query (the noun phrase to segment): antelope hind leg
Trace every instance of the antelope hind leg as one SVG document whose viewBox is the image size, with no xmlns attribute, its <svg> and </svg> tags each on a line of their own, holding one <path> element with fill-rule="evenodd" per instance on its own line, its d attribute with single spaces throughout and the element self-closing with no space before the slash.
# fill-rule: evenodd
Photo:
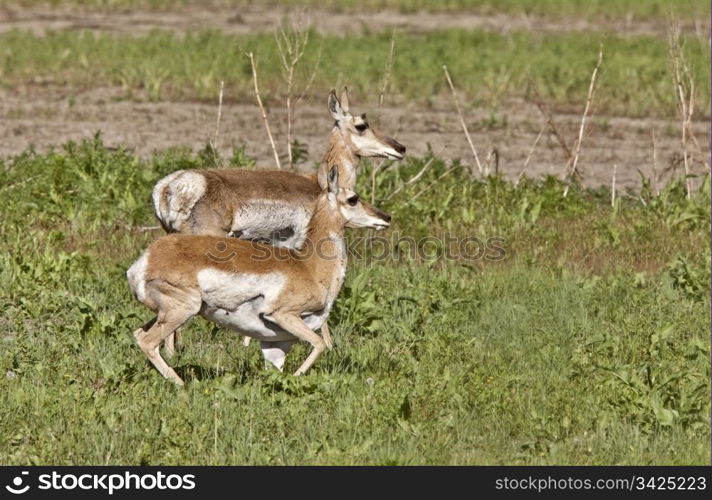
<svg viewBox="0 0 712 500">
<path fill-rule="evenodd" d="M 148 330 L 154 325 L 157 320 L 157 317 L 154 317 L 154 318 L 145 323 L 145 324 L 136 330 L 135 330 L 133 334 L 135 339 L 138 340 L 141 336 L 145 335 Z"/>
<path fill-rule="evenodd" d="M 137 332 L 137 343 L 146 356 L 164 377 L 173 381 L 180 385 L 185 384 L 174 370 L 169 366 L 161 356 L 159 350 L 161 342 L 165 340 L 200 310 L 201 299 L 199 295 L 195 296 L 184 290 L 175 287 L 165 282 L 157 282 L 152 287 L 152 291 L 156 298 L 156 303 L 159 304 L 157 318 L 153 324 L 147 331 Z"/>
<path fill-rule="evenodd" d="M 179 327 L 187 321 L 195 313 L 189 312 L 176 312 L 168 312 L 162 320 L 159 318 L 151 328 L 137 339 L 137 343 L 148 359 L 164 377 L 173 381 L 179 385 L 184 385 L 183 381 L 177 374 L 165 361 L 161 356 L 159 350 L 160 343 L 169 336 Z"/>
<path fill-rule="evenodd" d="M 176 347 L 181 344 L 181 328 L 177 328 L 174 332 L 166 337 L 164 342 L 164 346 L 165 354 L 166 358 L 172 358 L 175 353 Z"/>
<path fill-rule="evenodd" d="M 322 336 L 327 348 L 330 350 L 333 349 L 334 344 L 333 343 L 333 339 L 330 333 L 330 330 L 327 323 L 325 322 L 324 322 L 320 329 Z"/>
<path fill-rule="evenodd" d="M 325 349 L 326 345 L 324 340 L 310 329 L 299 316 L 292 313 L 282 312 L 277 312 L 267 316 L 265 314 L 265 318 L 275 323 L 299 339 L 304 340 L 312 344 L 313 349 L 307 358 L 295 373 L 296 377 L 303 374 L 310 368 Z"/>
</svg>

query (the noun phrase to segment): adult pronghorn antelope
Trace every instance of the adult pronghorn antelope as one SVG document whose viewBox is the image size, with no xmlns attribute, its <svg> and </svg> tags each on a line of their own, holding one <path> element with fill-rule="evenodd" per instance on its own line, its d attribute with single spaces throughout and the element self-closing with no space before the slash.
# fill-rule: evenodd
<svg viewBox="0 0 712 500">
<path fill-rule="evenodd" d="M 327 104 L 335 123 L 330 135 L 329 145 L 317 175 L 277 170 L 220 169 L 216 170 L 179 170 L 160 180 L 153 189 L 152 198 L 156 216 L 166 231 L 190 234 L 230 235 L 245 239 L 267 240 L 273 245 L 291 248 L 299 248 L 304 239 L 315 201 L 325 186 L 327 169 L 335 164 L 339 169 L 340 186 L 354 189 L 356 181 L 356 167 L 361 157 L 380 157 L 401 160 L 406 148 L 393 139 L 382 135 L 371 128 L 364 115 L 353 115 L 349 112 L 348 93 L 345 87 L 340 101 L 332 90 Z"/>
<path fill-rule="evenodd" d="M 313 350 L 294 375 L 304 374 L 326 348 L 325 341 L 313 331 L 324 323 L 343 283 L 347 257 L 344 235 L 345 226 L 384 229 L 390 225 L 390 216 L 363 203 L 351 189 L 339 186 L 339 169 L 333 166 L 328 175 L 327 185 L 315 202 L 306 230 L 305 245 L 302 251 L 271 246 L 265 243 L 218 236 L 173 234 L 158 239 L 126 272 L 130 286 L 137 299 L 157 313 L 156 318 L 134 332 L 138 345 L 162 375 L 182 385 L 183 381 L 158 353 L 160 343 L 191 318 L 198 314 L 249 337 L 260 339 L 265 357 L 281 370 L 287 353 L 295 341 L 304 340 L 312 344 Z"/>
<path fill-rule="evenodd" d="M 345 87 L 339 100 L 331 90 L 328 100 L 328 108 L 335 122 L 330 135 L 329 145 L 317 174 L 311 175 L 279 170 L 249 170 L 231 169 L 209 170 L 183 170 L 172 173 L 159 181 L 153 189 L 152 198 L 156 217 L 167 232 L 223 236 L 227 235 L 245 239 L 267 241 L 274 245 L 289 248 L 300 248 L 305 238 L 307 226 L 315 207 L 315 201 L 326 184 L 327 166 L 338 166 L 340 187 L 355 188 L 357 162 L 364 157 L 379 157 L 399 160 L 403 158 L 406 148 L 395 140 L 380 134 L 369 125 L 365 115 L 354 115 L 349 110 L 348 91 Z M 329 348 L 334 344 L 325 323 L 322 332 Z M 172 355 L 174 348 L 174 335 L 166 340 L 167 355 Z"/>
</svg>

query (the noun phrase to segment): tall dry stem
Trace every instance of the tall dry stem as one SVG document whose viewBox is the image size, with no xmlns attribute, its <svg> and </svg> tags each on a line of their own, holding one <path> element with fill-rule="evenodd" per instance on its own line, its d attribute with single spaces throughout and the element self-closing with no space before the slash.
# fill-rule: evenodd
<svg viewBox="0 0 712 500">
<path fill-rule="evenodd" d="M 379 95 L 378 108 L 382 108 L 389 82 L 395 56 L 395 37 L 396 31 L 394 27 L 392 33 L 389 54 L 385 64 L 384 75 Z M 378 173 L 386 162 L 386 159 L 381 159 L 377 165 L 372 169 L 371 176 L 371 203 L 375 203 L 376 184 L 377 186 L 376 178 Z M 399 120 L 396 136 L 399 132 L 402 124 L 401 120 Z M 373 232 L 369 231 L 369 235 Z"/>
<path fill-rule="evenodd" d="M 694 110 L 694 80 L 685 57 L 683 41 L 681 39 L 679 23 L 672 21 L 668 33 L 668 53 L 672 76 L 672 80 L 681 126 L 681 143 L 687 198 L 691 197 L 692 191 L 691 168 L 692 159 L 688 147 L 688 141 L 692 141 L 699 149 L 699 145 L 694 137 L 692 130 L 692 118 Z"/>
<path fill-rule="evenodd" d="M 583 138 L 586 124 L 586 120 L 589 115 L 595 92 L 596 79 L 602 62 L 603 54 L 603 47 L 601 43 L 599 50 L 597 62 L 591 76 L 588 92 L 587 99 L 581 121 L 578 136 L 574 148 L 571 160 L 567 164 L 567 169 L 570 162 L 570 168 L 567 173 L 567 178 L 570 182 L 576 173 Z M 566 197 L 569 190 L 570 184 L 567 184 L 564 190 L 564 197 Z"/>
<path fill-rule="evenodd" d="M 289 22 L 284 22 L 275 35 L 275 39 L 281 64 L 287 84 L 286 97 L 287 123 L 287 155 L 290 168 L 294 167 L 294 161 L 292 148 L 293 140 L 293 129 L 294 105 L 301 100 L 314 79 L 321 55 L 321 46 L 317 62 L 311 76 L 301 93 L 296 99 L 294 90 L 296 70 L 299 63 L 303 56 L 309 41 L 311 21 L 303 12 L 292 15 Z"/>
<path fill-rule="evenodd" d="M 210 145 L 216 158 L 218 152 L 219 144 L 220 126 L 221 122 L 223 99 L 224 85 L 224 81 L 220 81 L 220 86 L 216 124 L 214 135 L 213 139 L 210 141 Z"/>
<path fill-rule="evenodd" d="M 252 70 L 253 78 L 254 90 L 263 121 L 271 146 L 274 156 L 277 168 L 281 170 L 281 165 L 269 124 L 268 118 L 259 93 L 257 71 L 255 60 L 252 52 L 246 54 L 250 61 Z"/>
<path fill-rule="evenodd" d="M 652 129 L 651 132 L 652 156 L 652 163 L 654 183 L 654 187 L 655 195 L 659 197 L 660 191 L 660 173 L 658 168 L 657 155 L 657 139 L 655 129 Z"/>
<path fill-rule="evenodd" d="M 477 152 L 467 128 L 458 98 L 451 78 L 446 65 L 443 65 L 443 69 L 454 100 L 460 123 L 469 145 L 474 157 L 480 175 L 487 175 L 484 171 Z"/>
<path fill-rule="evenodd" d="M 384 200 L 387 200 L 391 198 L 399 192 L 406 187 L 416 183 L 420 180 L 433 163 L 434 160 L 439 157 L 442 152 L 448 145 L 444 145 L 435 153 L 433 153 L 424 165 L 419 172 L 406 182 L 400 186 L 388 195 Z"/>
<path fill-rule="evenodd" d="M 382 107 L 387 90 L 394 62 L 395 52 L 395 39 L 396 31 L 393 27 L 390 45 L 389 55 L 385 67 L 384 74 L 384 78 L 381 87 L 379 95 L 378 108 Z"/>
<path fill-rule="evenodd" d="M 567 162 L 571 160 L 572 156 L 572 152 L 561 132 L 559 130 L 554 121 L 553 115 L 548 107 L 545 103 L 535 83 L 531 83 L 530 87 L 534 94 L 533 99 L 534 103 L 545 118 L 547 124 L 557 140 L 565 155 Z"/>
<path fill-rule="evenodd" d="M 515 181 L 515 187 L 518 186 L 520 181 L 528 167 L 532 156 L 539 142 L 545 131 L 550 125 L 550 121 L 548 119 L 544 124 L 540 130 L 533 143 L 529 151 L 522 168 Z"/>
</svg>

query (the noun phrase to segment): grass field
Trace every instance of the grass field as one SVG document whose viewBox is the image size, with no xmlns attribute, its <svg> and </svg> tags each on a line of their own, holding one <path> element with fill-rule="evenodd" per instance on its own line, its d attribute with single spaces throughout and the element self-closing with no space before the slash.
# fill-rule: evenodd
<svg viewBox="0 0 712 500">
<path fill-rule="evenodd" d="M 196 318 L 186 331 L 186 347 L 173 363 L 189 384 L 182 390 L 163 380 L 134 345 L 131 332 L 151 314 L 131 297 L 123 273 L 159 231 L 140 231 L 141 226 L 154 224 L 148 203 L 152 182 L 172 170 L 205 165 L 206 156 L 176 149 L 143 161 L 124 151 L 108 151 L 98 139 L 43 155 L 30 153 L 0 162 L 3 209 L 0 261 L 2 345 L 0 364 L 0 463 L 7 464 L 327 464 L 709 464 L 709 178 L 689 201 L 681 183 L 671 183 L 658 197 L 645 190 L 621 197 L 612 209 L 607 190 L 574 190 L 563 199 L 561 182 L 551 178 L 514 185 L 497 177 L 472 182 L 464 168 L 435 160 L 423 179 L 379 205 L 393 213 L 395 224 L 389 232 L 407 236 L 501 237 L 502 260 L 444 259 L 433 246 L 417 259 L 397 259 L 394 255 L 369 265 L 369 249 L 353 263 L 331 319 L 337 346 L 321 358 L 307 377 L 295 378 L 265 368 L 257 347 L 243 348 L 236 336 Z M 384 198 L 421 168 L 425 159 L 413 158 L 385 172 L 375 198 Z M 293 370 L 308 351 L 300 345 L 288 357 L 287 370 Z M 245 164 L 240 154 L 223 164 Z"/>
<path fill-rule="evenodd" d="M 602 67 L 596 104 L 598 112 L 635 116 L 674 116 L 677 110 L 668 69 L 666 39 L 649 36 L 623 37 L 608 33 L 537 35 L 519 31 L 506 35 L 479 30 L 448 30 L 427 33 L 399 35 L 390 84 L 404 100 L 426 107 L 433 98 L 447 95 L 447 85 L 442 76 L 442 65 L 447 64 L 459 88 L 468 97 L 467 104 L 495 109 L 503 99 L 530 97 L 532 83 L 553 106 L 578 113 L 585 99 L 592 68 L 596 65 L 599 45 L 603 44 L 605 62 Z M 77 31 L 54 32 L 43 38 L 26 32 L 14 31 L 0 35 L 0 81 L 9 88 L 37 80 L 42 84 L 63 85 L 78 89 L 101 85 L 123 87 L 129 99 L 134 92 L 145 93 L 152 99 L 200 99 L 214 101 L 221 79 L 225 81 L 227 99 L 253 102 L 251 71 L 245 51 L 253 51 L 258 57 L 261 87 L 268 104 L 283 92 L 283 77 L 272 33 L 238 36 L 212 31 L 189 33 L 182 37 L 162 30 L 131 38 Z M 302 64 L 300 80 L 306 81 L 320 53 L 322 62 L 312 88 L 321 89 L 348 82 L 360 95 L 378 95 L 390 46 L 391 33 L 347 37 L 313 35 Z M 694 37 L 687 37 L 685 48 L 697 89 L 710 88 L 709 47 Z M 709 93 L 697 91 L 698 111 L 703 117 L 709 111 Z"/>
<path fill-rule="evenodd" d="M 711 15 L 708 1 L 632 0 L 362 0 L 280 0 L 251 6 L 254 16 L 208 29 L 195 29 L 190 19 L 212 9 L 215 23 L 249 3 L 242 0 L 28 0 L 8 3 L 0 27 L 0 134 L 18 148 L 0 148 L 0 346 L 0 464 L 710 464 L 710 197 L 709 144 L 710 60 L 708 27 L 697 24 Z M 162 234 L 151 211 L 150 193 L 155 181 L 174 170 L 217 166 L 251 168 L 273 161 L 256 112 L 247 50 L 257 56 L 261 92 L 283 154 L 285 82 L 271 26 L 231 32 L 261 15 L 288 14 L 293 7 L 309 7 L 348 24 L 353 14 L 389 9 L 398 16 L 347 33 L 315 27 L 296 76 L 301 89 L 320 53 L 320 65 L 306 98 L 297 108 L 295 134 L 302 169 L 313 168 L 330 125 L 323 101 L 329 89 L 349 84 L 354 105 L 409 148 L 406 160 L 381 168 L 372 185 L 373 163 L 363 160 L 357 191 L 393 216 L 386 249 L 369 232 L 349 232 L 352 255 L 346 281 L 329 320 L 337 344 L 303 378 L 289 376 L 309 353 L 304 344 L 289 353 L 285 375 L 265 366 L 258 347 L 244 348 L 236 335 L 196 317 L 185 330 L 184 345 L 171 363 L 187 383 L 183 390 L 162 379 L 134 343 L 132 332 L 152 315 L 130 295 L 124 272 L 150 243 Z M 665 30 L 672 17 L 679 19 L 694 90 L 691 127 L 700 144 L 687 143 L 694 192 L 686 196 L 679 115 Z M 580 154 L 584 184 L 573 184 L 567 197 L 560 177 L 533 174 L 564 171 L 563 150 L 573 148 L 600 45 L 604 55 Z M 447 63 L 482 160 L 497 150 L 501 175 L 477 176 L 442 69 Z M 412 13 L 425 10 L 444 15 L 481 14 L 497 21 L 474 29 L 432 27 Z M 217 92 L 225 81 L 221 148 L 199 147 L 214 135 Z M 376 108 L 393 35 L 389 23 L 396 25 L 395 56 L 383 107 Z M 620 176 L 614 204 L 610 187 L 612 170 Z M 521 19 L 547 25 L 526 30 Z M 540 113 L 534 102 L 539 99 L 552 114 Z M 469 256 L 456 251 L 467 240 Z M 120 17 L 114 26 L 98 22 Z M 587 31 L 573 30 L 584 19 Z"/>
</svg>

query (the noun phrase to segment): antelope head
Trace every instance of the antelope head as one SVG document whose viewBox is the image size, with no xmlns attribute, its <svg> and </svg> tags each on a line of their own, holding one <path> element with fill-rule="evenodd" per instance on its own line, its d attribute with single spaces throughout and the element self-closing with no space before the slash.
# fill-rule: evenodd
<svg viewBox="0 0 712 500">
<path fill-rule="evenodd" d="M 344 226 L 352 228 L 369 228 L 379 230 L 389 227 L 391 219 L 390 215 L 365 202 L 360 199 L 359 195 L 349 188 L 339 186 L 339 171 L 337 166 L 332 166 L 329 172 L 326 193 L 326 199 L 332 213 L 336 213 L 342 218 Z"/>
<path fill-rule="evenodd" d="M 349 151 L 358 158 L 367 157 L 376 157 L 397 160 L 401 160 L 404 156 L 406 148 L 394 139 L 381 134 L 370 126 L 365 114 L 353 115 L 349 110 L 348 90 L 345 86 L 340 99 L 338 99 L 334 90 L 329 93 L 328 108 L 335 122 L 335 126 Z"/>
</svg>

